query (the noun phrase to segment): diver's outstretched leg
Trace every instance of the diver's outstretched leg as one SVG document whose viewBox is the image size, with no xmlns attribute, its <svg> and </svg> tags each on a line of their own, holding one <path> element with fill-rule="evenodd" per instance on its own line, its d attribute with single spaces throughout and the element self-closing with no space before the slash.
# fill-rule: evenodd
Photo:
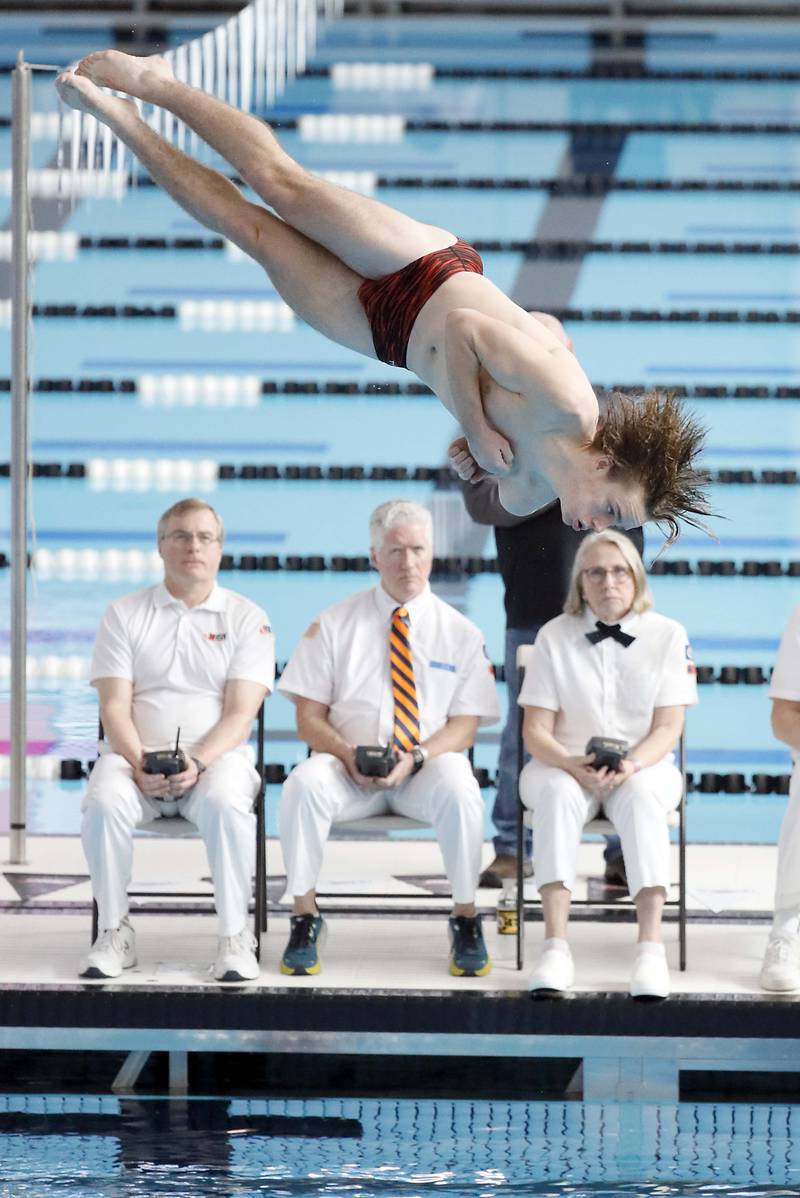
<svg viewBox="0 0 800 1198">
<path fill-rule="evenodd" d="M 108 126 L 133 152 L 153 178 L 184 210 L 207 227 L 231 240 L 264 268 L 283 299 L 303 319 L 331 339 L 374 358 L 375 354 L 370 328 L 356 292 L 363 279 L 330 252 L 257 204 L 250 203 L 230 180 L 167 143 L 139 117 L 134 101 L 114 97 L 100 90 L 89 79 L 65 72 L 57 80 L 58 93 L 69 106 L 89 113 Z"/>
<path fill-rule="evenodd" d="M 269 126 L 259 119 L 238 110 L 208 94 L 176 80 L 166 60 L 157 56 L 139 58 L 111 50 L 89 54 L 78 66 L 75 73 L 171 111 L 228 162 L 257 195 L 293 227 L 325 247 L 361 276 L 375 280 L 428 253 L 455 243 L 456 236 L 446 230 L 417 221 L 388 206 L 322 180 L 301 166 L 284 151 Z"/>
</svg>

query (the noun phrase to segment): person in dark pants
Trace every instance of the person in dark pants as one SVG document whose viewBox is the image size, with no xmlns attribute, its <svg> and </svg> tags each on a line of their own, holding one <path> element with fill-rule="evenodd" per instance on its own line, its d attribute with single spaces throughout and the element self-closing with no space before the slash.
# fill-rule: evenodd
<svg viewBox="0 0 800 1198">
<path fill-rule="evenodd" d="M 504 586 L 504 602 L 506 617 L 505 652 L 505 678 L 509 698 L 507 719 L 501 736 L 496 795 L 491 817 L 498 832 L 494 838 L 495 858 L 482 872 L 479 886 L 499 889 L 503 879 L 516 876 L 517 707 L 516 699 L 519 689 L 516 661 L 517 647 L 534 642 L 541 625 L 561 614 L 575 554 L 587 532 L 577 532 L 563 523 L 558 502 L 530 517 L 515 517 L 505 511 L 499 500 L 497 478 L 485 477 L 476 483 L 462 482 L 466 510 L 477 523 L 494 526 L 498 563 Z M 611 885 L 627 885 L 619 838 L 608 836 L 605 851 L 605 881 Z M 641 555 L 643 548 L 643 531 L 638 526 L 627 533 Z M 525 876 L 532 875 L 532 862 L 525 861 Z M 532 847 L 528 834 L 526 856 L 530 858 Z"/>
</svg>

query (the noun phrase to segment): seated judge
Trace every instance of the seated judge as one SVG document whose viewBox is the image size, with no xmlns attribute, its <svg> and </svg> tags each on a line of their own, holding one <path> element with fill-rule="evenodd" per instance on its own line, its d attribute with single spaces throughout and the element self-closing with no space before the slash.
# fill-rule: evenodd
<svg viewBox="0 0 800 1198">
<path fill-rule="evenodd" d="M 378 584 L 323 611 L 307 630 L 282 674 L 280 689 L 295 702 L 298 732 L 314 753 L 294 768 L 285 784 L 279 812 L 281 845 L 294 909 L 289 940 L 279 967 L 285 975 L 318 974 L 325 923 L 316 905 L 316 885 L 330 828 L 335 823 L 394 811 L 432 824 L 452 888 L 453 914 L 449 920 L 450 972 L 456 976 L 484 976 L 491 967 L 475 905 L 484 827 L 483 802 L 465 751 L 473 742 L 479 724 L 494 723 L 500 714 L 494 677 L 478 627 L 431 592 L 428 581 L 432 566 L 432 520 L 428 509 L 400 499 L 384 503 L 373 512 L 370 522 L 371 561 L 379 573 Z M 391 746 L 396 762 L 386 776 L 361 773 L 357 746 Z"/>
<path fill-rule="evenodd" d="M 637 913 L 638 939 L 629 989 L 633 998 L 667 998 L 670 982 L 661 929 L 663 907 L 670 880 L 670 855 L 667 813 L 681 802 L 682 780 L 672 753 L 682 731 L 686 706 L 697 703 L 696 674 L 687 634 L 679 623 L 655 612 L 641 557 L 628 537 L 608 529 L 584 539 L 575 558 L 564 613 L 543 626 L 536 641 L 518 702 L 524 707 L 524 742 L 532 758 L 519 777 L 522 801 L 533 813 L 533 833 L 536 846 L 535 879 L 541 896 L 545 925 L 545 943 L 529 987 L 536 996 L 561 993 L 570 989 L 576 975 L 567 936 L 571 896 L 575 885 L 577 854 L 583 825 L 602 812 L 620 835 L 630 891 Z M 620 741 L 623 754 L 613 768 L 600 764 L 586 746 L 595 736 Z"/>
</svg>

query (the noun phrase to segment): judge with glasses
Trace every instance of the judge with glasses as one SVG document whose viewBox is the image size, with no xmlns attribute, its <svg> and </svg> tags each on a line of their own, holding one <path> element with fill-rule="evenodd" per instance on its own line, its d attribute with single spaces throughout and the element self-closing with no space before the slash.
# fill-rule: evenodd
<svg viewBox="0 0 800 1198">
<path fill-rule="evenodd" d="M 671 876 L 667 813 L 681 802 L 682 780 L 672 754 L 682 731 L 685 708 L 697 702 L 696 673 L 686 632 L 677 622 L 655 612 L 641 558 L 629 539 L 610 529 L 585 538 L 576 554 L 564 613 L 541 628 L 518 701 L 525 708 L 523 738 L 532 758 L 520 776 L 520 796 L 533 815 L 536 884 L 541 896 L 545 925 L 544 947 L 530 984 L 536 995 L 558 994 L 572 987 L 575 971 L 567 936 L 571 895 L 575 885 L 577 856 L 583 825 L 602 811 L 619 833 L 638 924 L 638 941 L 629 990 L 635 998 L 665 998 L 669 992 L 669 975 L 661 933 L 662 911 Z M 621 741 L 616 768 L 601 764 L 587 746 L 594 737 Z"/>
<path fill-rule="evenodd" d="M 139 824 L 179 814 L 196 825 L 206 845 L 219 921 L 219 944 L 213 971 L 217 981 L 255 980 L 259 973 L 254 939 L 247 926 L 255 853 L 255 816 L 251 808 L 260 783 L 247 745 L 253 720 L 274 680 L 274 642 L 266 612 L 248 599 L 217 584 L 224 532 L 220 515 L 202 499 L 184 499 L 167 510 L 158 521 L 157 542 L 164 569 L 163 581 L 110 603 L 96 636 L 90 683 L 97 689 L 105 738 L 90 778 L 83 809 L 82 838 L 98 910 L 99 934 L 81 970 L 81 977 L 114 978 L 137 963 L 134 932 L 128 917 L 127 887 L 131 876 L 133 831 Z M 167 774 L 154 768 L 153 754 L 174 747 L 179 729 L 183 757 L 179 771 Z"/>
</svg>

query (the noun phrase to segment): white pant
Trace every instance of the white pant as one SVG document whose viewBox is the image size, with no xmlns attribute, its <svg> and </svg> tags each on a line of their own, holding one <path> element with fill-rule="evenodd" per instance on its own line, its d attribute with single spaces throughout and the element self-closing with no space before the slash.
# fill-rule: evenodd
<svg viewBox="0 0 800 1198">
<path fill-rule="evenodd" d="M 668 827 L 665 814 L 679 805 L 682 791 L 681 773 L 670 760 L 666 759 L 633 775 L 619 786 L 602 804 L 605 815 L 612 822 L 620 837 L 630 893 L 634 897 L 644 887 L 668 887 L 671 875 Z M 537 888 L 559 880 L 570 892 L 574 889 L 578 848 L 583 826 L 599 812 L 601 804 L 566 771 L 531 760 L 520 775 L 520 792 L 524 804 L 533 811 L 534 869 Z"/>
<path fill-rule="evenodd" d="M 236 936 L 246 925 L 255 861 L 255 817 L 252 808 L 258 785 L 258 775 L 244 754 L 234 751 L 221 756 L 209 766 L 186 797 L 168 806 L 197 826 L 206 847 L 214 888 L 220 936 Z M 164 814 L 161 803 L 147 799 L 133 781 L 133 770 L 125 758 L 110 752 L 99 757 L 91 773 L 83 805 L 82 840 L 98 907 L 99 929 L 115 928 L 128 911 L 127 889 L 131 878 L 134 828 Z"/>
<path fill-rule="evenodd" d="M 422 769 L 393 790 L 369 791 L 354 782 L 338 757 L 320 752 L 295 766 L 284 785 L 280 806 L 280 837 L 287 878 L 287 895 L 300 896 L 315 888 L 322 864 L 323 850 L 332 824 L 392 812 L 430 823 L 436 832 L 455 903 L 473 902 L 479 874 L 484 822 L 483 802 L 467 758 L 457 753 L 445 753 L 428 760 Z"/>
<path fill-rule="evenodd" d="M 775 911 L 795 910 L 800 914 L 800 770 L 794 767 L 791 778 L 789 800 L 782 822 L 779 836 L 775 901 Z"/>
</svg>

